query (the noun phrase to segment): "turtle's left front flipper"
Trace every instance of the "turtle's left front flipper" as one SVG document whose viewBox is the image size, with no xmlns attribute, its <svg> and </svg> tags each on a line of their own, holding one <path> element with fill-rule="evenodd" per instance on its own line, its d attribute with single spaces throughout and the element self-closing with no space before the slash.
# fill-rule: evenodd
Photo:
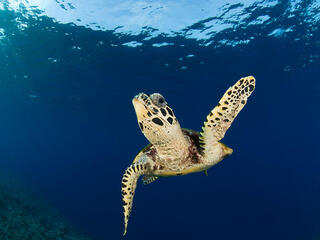
<svg viewBox="0 0 320 240">
<path fill-rule="evenodd" d="M 200 139 L 201 145 L 204 150 L 204 155 L 206 155 L 213 151 L 215 146 L 224 136 L 226 132 L 231 125 L 234 120 L 239 113 L 246 104 L 249 97 L 255 88 L 255 77 L 249 76 L 240 79 L 240 80 L 227 90 L 219 102 L 219 103 L 210 113 L 207 117 L 202 128 L 202 132 L 200 134 Z"/>
<path fill-rule="evenodd" d="M 124 231 L 123 235 L 125 235 L 127 231 L 127 227 L 129 218 L 131 211 L 133 200 L 138 178 L 142 175 L 146 173 L 147 169 L 147 167 L 145 163 L 141 163 L 137 162 L 129 166 L 125 172 L 122 179 L 122 195 L 123 199 L 124 217 Z"/>
</svg>

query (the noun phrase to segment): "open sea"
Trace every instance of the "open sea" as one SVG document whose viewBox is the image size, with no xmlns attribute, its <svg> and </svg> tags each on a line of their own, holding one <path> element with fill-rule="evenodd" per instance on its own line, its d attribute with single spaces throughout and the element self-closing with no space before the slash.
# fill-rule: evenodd
<svg viewBox="0 0 320 240">
<path fill-rule="evenodd" d="M 0 240 L 80 240 L 150 239 L 283 240 L 320 240 L 320 0 L 188 0 L 119 0 L 0 0 Z M 144 186 L 139 179 L 127 233 L 123 238 L 123 214 L 121 192 L 121 177 L 136 155 L 148 142 L 139 128 L 131 99 L 140 92 L 161 93 L 173 109 L 182 127 L 200 131 L 206 117 L 228 88 L 241 78 L 250 75 L 256 77 L 256 89 L 228 131 L 222 142 L 234 149 L 234 153 L 208 171 L 208 177 L 202 172 L 179 177 L 163 178 Z M 56 229 L 62 221 L 73 227 Z"/>
</svg>

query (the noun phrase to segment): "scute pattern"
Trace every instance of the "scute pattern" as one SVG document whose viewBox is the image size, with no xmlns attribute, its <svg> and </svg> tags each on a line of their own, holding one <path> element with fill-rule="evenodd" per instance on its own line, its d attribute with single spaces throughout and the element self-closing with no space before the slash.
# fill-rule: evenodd
<svg viewBox="0 0 320 240">
<path fill-rule="evenodd" d="M 252 76 L 247 76 L 249 77 L 242 78 L 235 84 L 227 90 L 221 99 L 218 104 L 210 113 L 204 123 L 201 134 L 200 139 L 202 143 L 202 149 L 207 139 L 212 137 L 207 135 L 212 133 L 215 141 L 220 141 L 223 137 L 235 118 L 245 105 L 248 98 L 255 89 L 255 78 Z"/>
</svg>

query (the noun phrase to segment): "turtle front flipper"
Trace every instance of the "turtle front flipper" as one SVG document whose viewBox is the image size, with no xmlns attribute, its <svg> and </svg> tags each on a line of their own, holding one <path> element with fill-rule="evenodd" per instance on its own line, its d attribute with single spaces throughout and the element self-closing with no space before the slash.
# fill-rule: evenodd
<svg viewBox="0 0 320 240">
<path fill-rule="evenodd" d="M 238 114 L 246 104 L 248 98 L 255 89 L 255 78 L 252 76 L 247 76 L 249 77 L 242 78 L 235 84 L 227 90 L 219 102 L 219 103 L 210 113 L 204 123 L 200 137 L 201 146 L 204 150 L 204 154 L 209 151 L 212 151 L 211 147 L 223 138 L 226 132 Z"/>
<path fill-rule="evenodd" d="M 146 163 L 142 163 L 136 162 L 129 166 L 126 170 L 123 176 L 122 181 L 122 196 L 123 200 L 124 216 L 124 231 L 123 235 L 125 235 L 127 231 L 127 227 L 129 218 L 131 211 L 133 200 L 138 178 L 142 175 L 146 173 L 147 169 L 147 167 Z"/>
</svg>

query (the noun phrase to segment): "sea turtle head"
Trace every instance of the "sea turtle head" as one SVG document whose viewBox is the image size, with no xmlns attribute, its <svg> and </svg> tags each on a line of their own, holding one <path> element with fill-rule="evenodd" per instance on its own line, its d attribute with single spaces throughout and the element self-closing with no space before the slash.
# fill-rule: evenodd
<svg viewBox="0 0 320 240">
<path fill-rule="evenodd" d="M 149 141 L 153 143 L 164 141 L 165 142 L 166 137 L 174 134 L 178 131 L 180 131 L 180 126 L 172 110 L 168 105 L 165 99 L 162 95 L 158 93 L 154 93 L 150 95 L 144 93 L 140 93 L 134 97 L 132 101 L 134 106 L 137 117 L 138 122 L 141 130 Z"/>
</svg>

